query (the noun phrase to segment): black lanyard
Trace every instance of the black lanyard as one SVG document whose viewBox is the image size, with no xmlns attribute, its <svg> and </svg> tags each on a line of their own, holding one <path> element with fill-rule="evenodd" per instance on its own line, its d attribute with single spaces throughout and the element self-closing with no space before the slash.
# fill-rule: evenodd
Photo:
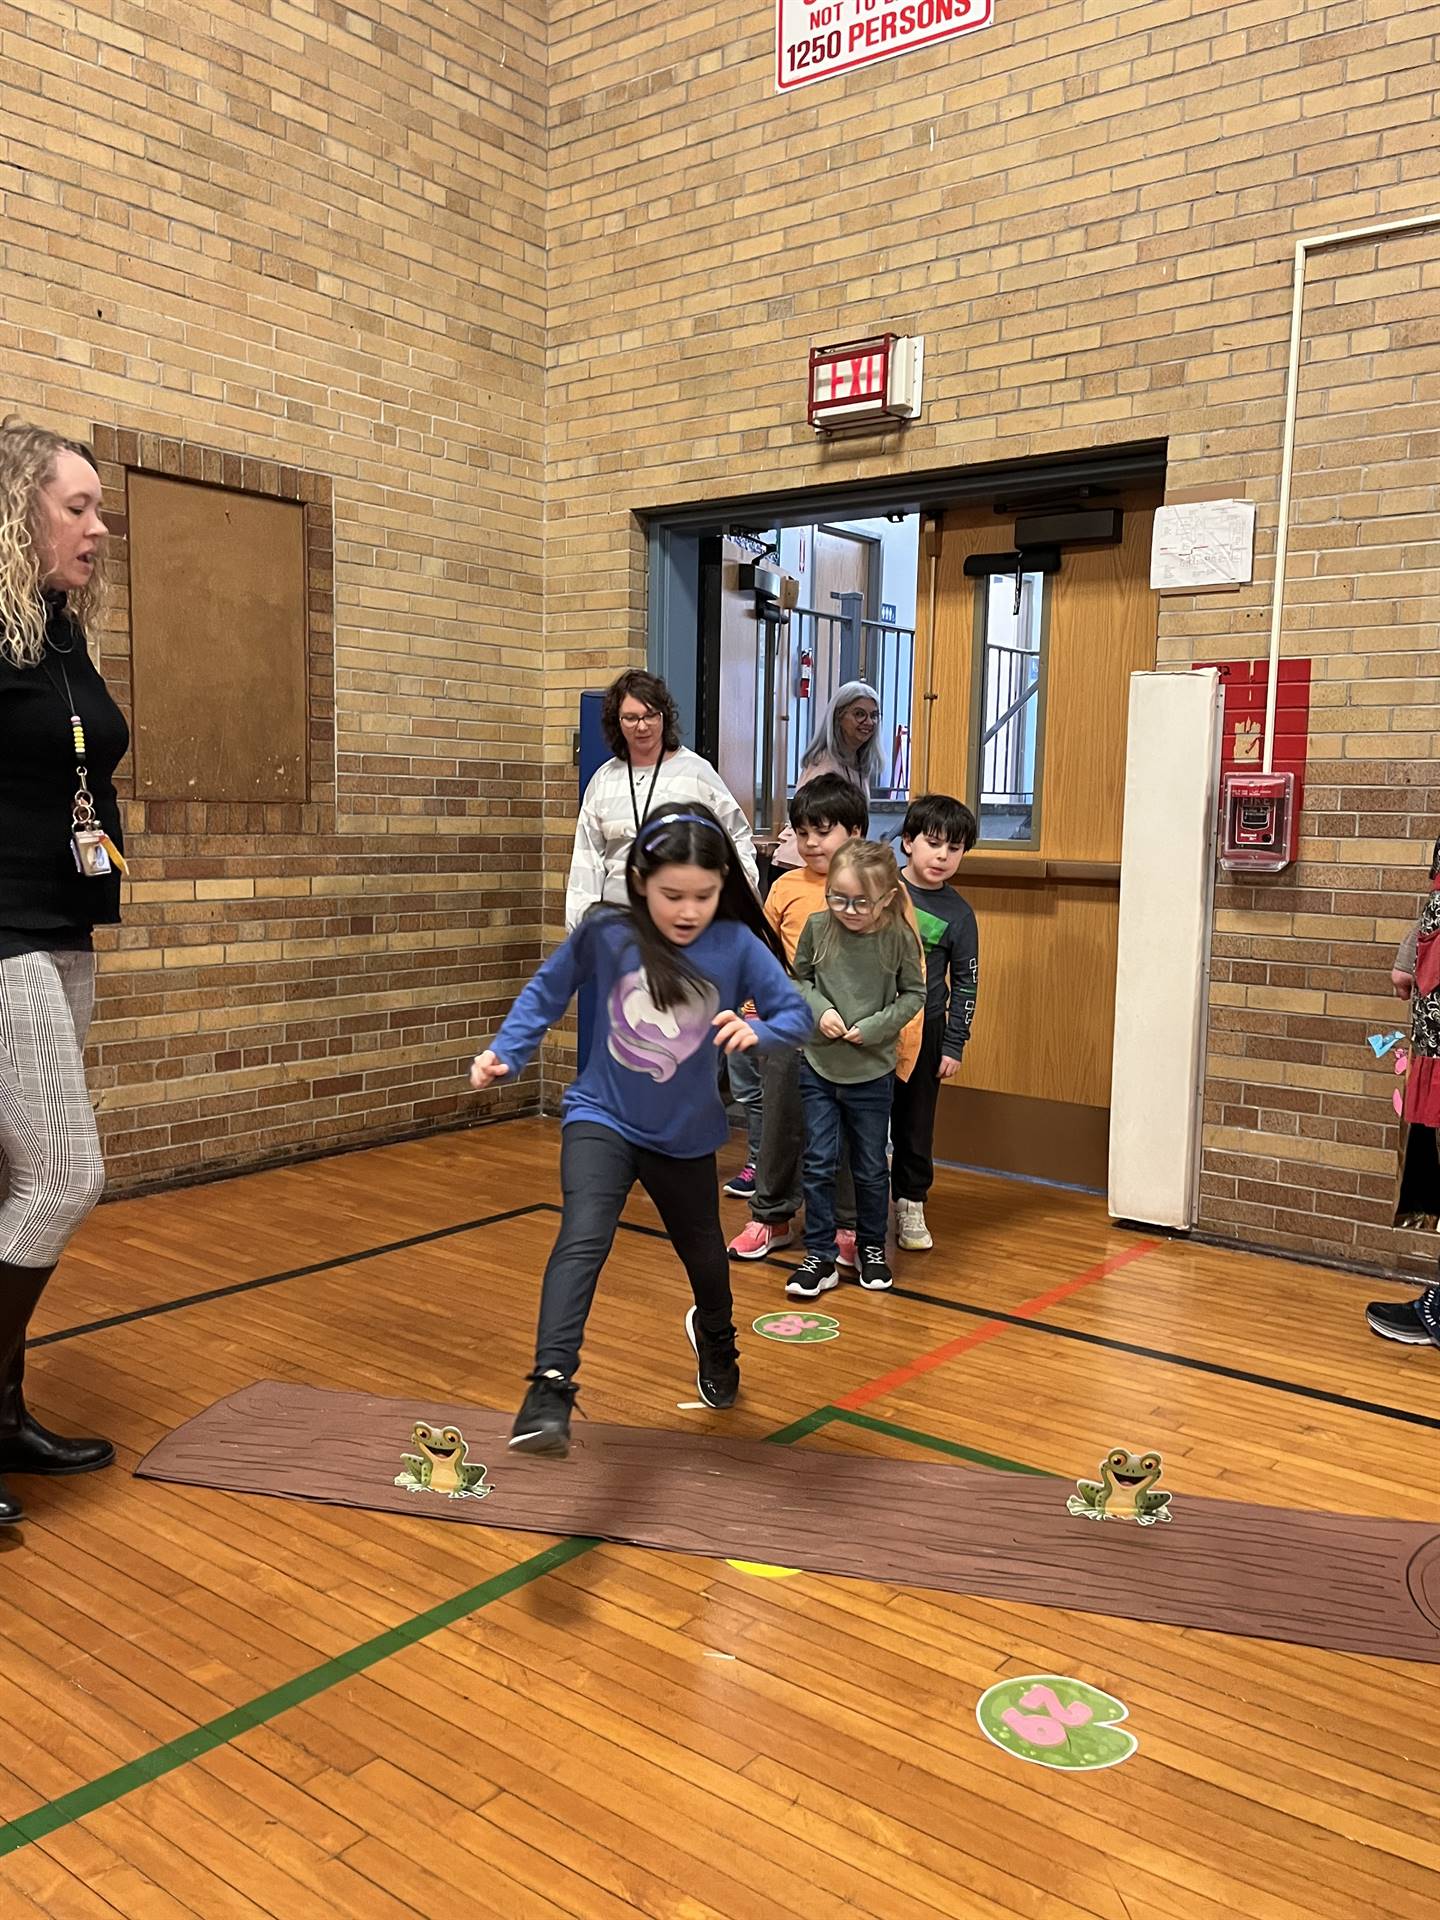
<svg viewBox="0 0 1440 1920">
<path fill-rule="evenodd" d="M 76 709 L 66 667 L 61 662 L 59 667 L 64 690 L 51 671 L 48 658 L 42 658 L 41 664 L 52 686 L 65 700 L 70 720 L 73 747 L 75 755 L 77 788 L 73 806 L 72 829 L 76 833 L 98 831 L 100 823 L 96 814 L 93 796 L 88 786 L 87 754 L 83 723 Z"/>
<path fill-rule="evenodd" d="M 626 763 L 636 834 L 637 839 L 654 804 L 655 787 L 664 756 L 663 747 L 661 757 L 656 761 L 646 793 L 645 805 L 642 813 L 637 794 L 633 766 L 627 757 Z"/>
</svg>

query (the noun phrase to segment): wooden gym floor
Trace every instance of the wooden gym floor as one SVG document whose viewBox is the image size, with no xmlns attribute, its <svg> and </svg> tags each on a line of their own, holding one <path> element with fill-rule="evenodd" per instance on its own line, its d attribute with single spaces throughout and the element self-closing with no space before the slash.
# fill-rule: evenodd
<svg viewBox="0 0 1440 1920">
<path fill-rule="evenodd" d="M 162 1433 L 219 1397 L 262 1376 L 513 1407 L 528 1363 L 539 1274 L 555 1224 L 556 1128 L 519 1122 L 105 1206 L 87 1223 L 46 1299 L 29 1366 L 39 1412 L 116 1437 L 121 1467 L 69 1483 L 22 1482 L 33 1516 L 0 1550 L 0 1917 L 376 1920 L 612 1920 L 636 1914 L 687 1920 L 987 1920 L 1316 1920 L 1316 1916 L 1433 1916 L 1440 1900 L 1440 1669 L 1111 1620 L 820 1577 L 763 1578 L 719 1562 L 132 1481 L 128 1469 Z M 1114 1229 L 1093 1197 L 947 1172 L 930 1207 L 937 1251 L 898 1257 L 895 1295 L 830 1294 L 841 1337 L 805 1348 L 746 1339 L 744 1398 L 731 1416 L 676 1410 L 695 1395 L 680 1321 L 687 1290 L 663 1239 L 623 1232 L 597 1298 L 582 1377 L 591 1418 L 765 1436 L 802 1422 L 793 1445 L 921 1459 L 994 1457 L 1077 1477 L 1117 1441 L 1163 1450 L 1174 1491 L 1434 1519 L 1440 1478 L 1440 1354 L 1381 1344 L 1359 1314 L 1375 1283 Z M 1101 1683 L 1127 1703 L 1140 1751 L 1120 1768 L 1070 1776 L 1020 1762 L 979 1735 L 974 1704 L 997 1678 L 1063 1673 Z M 784 1304 L 780 1271 L 737 1266 L 738 1321 Z"/>
</svg>

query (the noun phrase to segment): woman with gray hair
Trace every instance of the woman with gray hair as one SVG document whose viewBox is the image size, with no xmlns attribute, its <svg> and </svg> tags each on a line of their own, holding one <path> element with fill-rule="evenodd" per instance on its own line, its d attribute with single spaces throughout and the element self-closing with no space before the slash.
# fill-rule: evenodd
<svg viewBox="0 0 1440 1920">
<path fill-rule="evenodd" d="M 802 758 L 797 788 L 822 774 L 834 774 L 848 780 L 868 796 L 883 770 L 879 737 L 880 709 L 878 692 L 868 683 L 858 679 L 841 683 L 817 720 L 809 745 Z M 787 824 L 772 856 L 772 867 L 793 868 L 801 864 L 793 830 Z"/>
<path fill-rule="evenodd" d="M 0 1175 L 0 1473 L 69 1475 L 107 1466 L 115 1454 L 108 1441 L 63 1438 L 37 1423 L 23 1397 L 26 1329 L 67 1241 L 101 1195 L 105 1174 L 81 1056 L 94 1000 L 93 926 L 118 921 L 122 831 L 112 776 L 130 741 L 127 724 L 87 651 L 85 627 L 96 615 L 105 527 L 94 457 L 83 444 L 13 419 L 0 426 Z M 22 1520 L 22 1506 L 0 1478 L 0 1525 Z"/>
</svg>

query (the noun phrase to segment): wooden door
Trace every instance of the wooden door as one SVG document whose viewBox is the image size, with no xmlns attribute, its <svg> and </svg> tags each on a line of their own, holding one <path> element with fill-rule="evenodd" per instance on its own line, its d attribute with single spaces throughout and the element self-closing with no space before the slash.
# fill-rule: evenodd
<svg viewBox="0 0 1440 1920">
<path fill-rule="evenodd" d="M 762 684 L 766 628 L 757 617 L 755 595 L 739 587 L 740 567 L 754 562 L 754 552 L 726 537 L 719 541 L 706 618 L 710 670 L 714 673 L 716 738 L 715 765 L 723 781 L 754 828 L 756 824 L 757 747 L 764 728 L 757 688 Z"/>
<path fill-rule="evenodd" d="M 862 617 L 870 617 L 872 557 L 876 543 L 864 536 L 820 526 L 814 530 L 813 543 L 814 547 L 812 605 L 820 614 L 834 614 L 839 610 L 834 596 L 855 592 L 862 596 Z"/>
<path fill-rule="evenodd" d="M 960 1079 L 941 1090 L 936 1152 L 943 1158 L 1100 1188 L 1105 1182 L 1118 916 L 1120 842 L 1129 675 L 1155 665 L 1157 602 L 1147 583 L 1153 497 L 1125 502 L 1120 544 L 1066 549 L 1058 572 L 1044 577 L 1034 630 L 1041 635 L 1031 804 L 1012 794 L 987 809 L 980 845 L 964 860 L 957 883 L 976 911 L 980 930 L 980 990 L 975 1029 Z M 980 815 L 981 737 L 1011 702 L 987 696 L 986 635 L 996 627 L 987 582 L 966 575 L 965 560 L 1014 548 L 1014 521 L 968 509 L 949 514 L 937 526 L 935 618 L 918 678 L 927 692 L 920 759 L 925 787 L 963 797 Z M 998 793 L 1002 777 L 990 766 L 987 791 Z M 996 585 L 1007 597 L 1013 577 Z"/>
<path fill-rule="evenodd" d="M 742 573 L 756 562 L 755 548 L 726 536 L 710 542 L 702 556 L 701 628 L 705 726 L 704 738 L 720 776 L 750 822 L 759 848 L 772 844 L 785 823 L 789 709 L 789 627 L 760 614 L 753 586 L 741 586 Z"/>
</svg>

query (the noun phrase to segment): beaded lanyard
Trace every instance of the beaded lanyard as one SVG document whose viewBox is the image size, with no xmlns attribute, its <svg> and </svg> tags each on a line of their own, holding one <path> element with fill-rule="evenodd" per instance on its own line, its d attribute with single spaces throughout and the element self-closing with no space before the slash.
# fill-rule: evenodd
<svg viewBox="0 0 1440 1920">
<path fill-rule="evenodd" d="M 83 723 L 77 711 L 66 668 L 60 663 L 60 672 L 64 685 L 64 697 L 68 707 L 76 765 L 77 786 L 72 809 L 72 849 L 78 871 L 89 877 L 104 877 L 115 867 L 122 873 L 129 871 L 123 856 L 101 824 L 88 783 L 87 751 Z M 62 692 L 46 660 L 41 663 L 57 693 Z"/>
</svg>

